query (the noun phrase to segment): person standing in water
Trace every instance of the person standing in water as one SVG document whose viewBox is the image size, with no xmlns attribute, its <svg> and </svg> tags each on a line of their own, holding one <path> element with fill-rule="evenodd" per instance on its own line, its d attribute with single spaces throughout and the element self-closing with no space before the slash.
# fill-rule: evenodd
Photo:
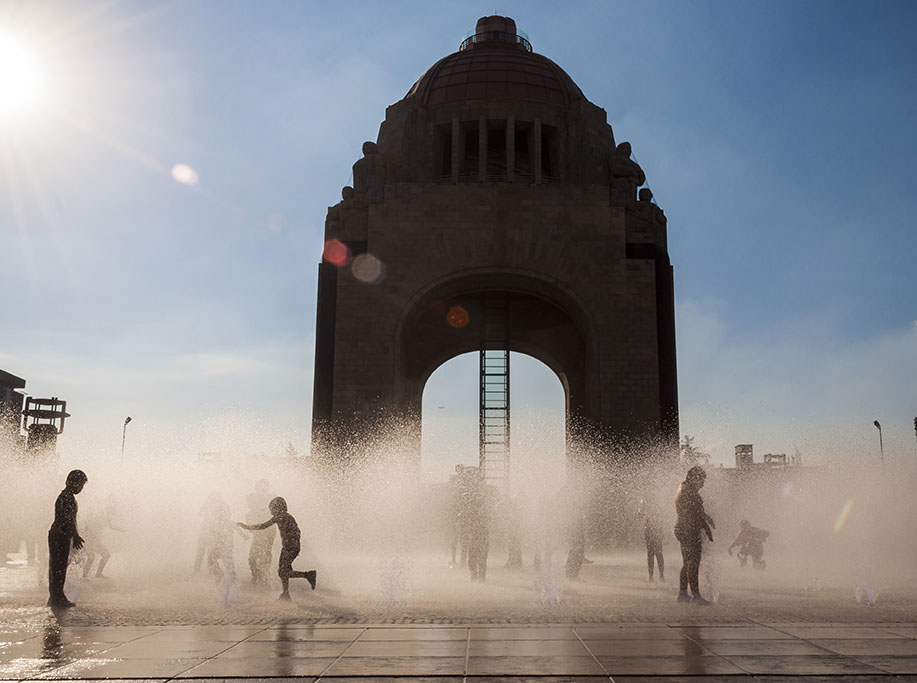
<svg viewBox="0 0 917 683">
<path fill-rule="evenodd" d="M 259 531 L 276 524 L 279 530 L 282 546 L 279 560 L 278 573 L 282 583 L 283 590 L 278 599 L 285 601 L 291 601 L 289 590 L 289 578 L 306 578 L 314 591 L 316 583 L 316 570 L 294 571 L 291 564 L 300 552 L 300 530 L 295 519 L 288 511 L 287 504 L 284 498 L 278 496 L 271 500 L 268 507 L 272 517 L 263 523 L 253 525 L 238 522 L 237 526 L 252 531 Z"/>
<path fill-rule="evenodd" d="M 253 532 L 248 560 L 251 573 L 251 583 L 261 586 L 268 586 L 268 571 L 272 557 L 272 549 L 276 535 L 276 528 L 268 528 L 263 530 Z M 247 502 L 249 510 L 246 516 L 246 523 L 255 524 L 262 514 L 261 512 L 273 497 L 269 492 L 269 484 L 267 480 L 261 479 L 256 483 L 254 491 L 247 496 Z"/>
<path fill-rule="evenodd" d="M 65 487 L 58 496 L 55 503 L 55 517 L 48 533 L 49 559 L 49 598 L 47 605 L 51 607 L 70 608 L 76 605 L 64 595 L 64 589 L 71 546 L 78 551 L 83 547 L 84 541 L 77 531 L 77 504 L 75 496 L 81 492 L 88 480 L 87 474 L 80 470 L 73 470 L 67 475 Z"/>
<path fill-rule="evenodd" d="M 659 575 L 660 581 L 664 582 L 664 559 L 662 549 L 663 535 L 662 528 L 651 507 L 645 500 L 641 500 L 638 509 L 638 515 L 643 518 L 644 532 L 644 537 L 647 553 L 648 578 L 650 582 L 654 582 L 654 564 L 658 564 Z"/>
<path fill-rule="evenodd" d="M 681 546 L 683 565 L 681 569 L 678 601 L 707 606 L 713 604 L 701 596 L 699 585 L 699 570 L 702 552 L 702 532 L 712 543 L 713 539 L 711 526 L 715 526 L 711 517 L 706 514 L 699 491 L 703 487 L 707 475 L 701 466 L 694 466 L 688 470 L 685 481 L 680 485 L 675 500 L 677 519 L 674 531 L 675 535 Z M 687 591 L 689 584 L 694 597 L 689 596 Z"/>
<path fill-rule="evenodd" d="M 90 516 L 86 527 L 85 550 L 86 556 L 83 567 L 83 577 L 88 578 L 90 574 L 96 555 L 100 557 L 95 578 L 109 578 L 104 573 L 104 569 L 110 558 L 110 553 L 104 541 L 103 535 L 108 528 L 120 532 L 126 532 L 123 528 L 117 525 L 114 521 L 117 515 L 117 505 L 113 502 L 109 502 L 103 510 L 94 516 Z"/>
</svg>

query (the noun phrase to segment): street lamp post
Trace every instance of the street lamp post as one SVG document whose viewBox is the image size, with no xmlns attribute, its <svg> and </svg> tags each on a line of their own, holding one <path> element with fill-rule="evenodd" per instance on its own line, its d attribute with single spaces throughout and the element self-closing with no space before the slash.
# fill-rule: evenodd
<svg viewBox="0 0 917 683">
<path fill-rule="evenodd" d="M 126 435 L 126 429 L 127 425 L 131 422 L 132 419 L 129 415 L 125 420 L 123 424 L 122 438 L 121 453 L 122 461 L 124 455 Z"/>
<path fill-rule="evenodd" d="M 882 469 L 884 473 L 885 468 L 884 457 L 884 450 L 882 436 L 882 431 L 881 426 L 878 420 L 874 420 L 874 425 L 878 430 L 879 434 L 880 446 L 880 454 Z"/>
</svg>

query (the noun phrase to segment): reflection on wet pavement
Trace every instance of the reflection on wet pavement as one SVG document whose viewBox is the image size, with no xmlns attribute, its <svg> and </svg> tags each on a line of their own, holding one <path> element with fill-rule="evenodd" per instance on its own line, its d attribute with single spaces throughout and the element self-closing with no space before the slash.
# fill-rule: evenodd
<svg viewBox="0 0 917 683">
<path fill-rule="evenodd" d="M 372 625 L 313 626 L 290 624 L 239 626 L 84 627 L 63 625 L 51 617 L 43 624 L 0 632 L 0 680 L 63 679 L 196 679 L 242 677 L 328 677 L 449 677 L 483 683 L 483 677 L 572 677 L 635 682 L 641 677 L 709 677 L 719 680 L 750 680 L 757 675 L 825 677 L 864 682 L 917 674 L 917 623 L 863 625 L 750 623 L 722 625 L 642 624 L 600 624 L 536 626 Z"/>
</svg>

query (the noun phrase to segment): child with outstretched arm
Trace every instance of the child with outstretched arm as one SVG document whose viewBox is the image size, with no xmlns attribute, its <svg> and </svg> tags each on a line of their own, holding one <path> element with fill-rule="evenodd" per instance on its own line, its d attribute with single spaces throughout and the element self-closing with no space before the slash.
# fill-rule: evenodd
<svg viewBox="0 0 917 683">
<path fill-rule="evenodd" d="M 286 501 L 281 497 L 275 497 L 268 505 L 272 517 L 263 523 L 250 525 L 237 521 L 237 526 L 251 531 L 262 530 L 274 524 L 278 527 L 282 544 L 282 548 L 279 559 L 278 574 L 282 582 L 283 591 L 279 597 L 280 600 L 290 601 L 289 588 L 289 578 L 306 578 L 314 591 L 316 583 L 316 570 L 296 571 L 292 569 L 292 562 L 300 552 L 300 530 L 294 517 L 288 512 Z"/>
<path fill-rule="evenodd" d="M 81 470 L 73 470 L 67 475 L 65 487 L 58 496 L 55 503 L 55 514 L 53 523 L 48 533 L 49 557 L 49 595 L 48 606 L 55 608 L 70 608 L 76 605 L 63 594 L 71 548 L 79 550 L 83 547 L 84 541 L 77 531 L 77 504 L 75 496 L 80 493 L 88 480 L 87 475 Z"/>
</svg>

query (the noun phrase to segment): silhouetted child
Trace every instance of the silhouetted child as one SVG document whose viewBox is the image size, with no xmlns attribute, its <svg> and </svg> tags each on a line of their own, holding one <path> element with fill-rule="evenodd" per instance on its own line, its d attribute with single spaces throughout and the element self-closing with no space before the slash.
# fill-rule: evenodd
<svg viewBox="0 0 917 683">
<path fill-rule="evenodd" d="M 763 544 L 769 535 L 769 531 L 751 526 L 747 520 L 742 520 L 740 524 L 741 530 L 739 534 L 730 546 L 728 550 L 731 557 L 733 547 L 739 546 L 737 556 L 742 567 L 746 566 L 748 557 L 752 557 L 753 565 L 756 569 L 764 569 L 767 563 L 763 560 L 764 548 Z"/>
<path fill-rule="evenodd" d="M 268 572 L 272 557 L 272 551 L 277 529 L 269 528 L 264 530 L 252 532 L 250 550 L 248 557 L 252 583 L 261 586 L 268 586 Z M 255 524 L 263 515 L 263 509 L 273 497 L 269 492 L 269 485 L 267 480 L 261 479 L 256 483 L 254 491 L 247 496 L 248 511 L 246 515 L 246 523 Z"/>
<path fill-rule="evenodd" d="M 55 517 L 48 533 L 49 559 L 49 594 L 48 607 L 68 608 L 76 606 L 64 595 L 64 589 L 71 546 L 77 550 L 82 548 L 84 542 L 77 529 L 77 504 L 75 495 L 80 493 L 89 479 L 82 470 L 73 470 L 67 476 L 65 488 L 58 496 L 55 503 Z"/>
<path fill-rule="evenodd" d="M 659 575 L 660 581 L 665 581 L 664 574 L 665 563 L 662 550 L 663 540 L 663 533 L 662 528 L 651 506 L 641 499 L 638 510 L 638 515 L 643 518 L 644 526 L 644 537 L 647 553 L 648 578 L 651 583 L 654 579 L 654 564 L 658 564 Z"/>
<path fill-rule="evenodd" d="M 702 534 L 706 535 L 712 543 L 713 539 L 711 528 L 713 519 L 704 511 L 703 500 L 699 493 L 706 480 L 706 473 L 701 466 L 694 466 L 689 469 L 685 480 L 680 486 L 675 499 L 677 518 L 675 529 L 675 535 L 681 546 L 683 561 L 680 578 L 678 601 L 707 606 L 713 604 L 701 596 L 699 585 L 699 570 L 702 553 Z M 689 584 L 694 597 L 688 595 Z"/>
<path fill-rule="evenodd" d="M 234 563 L 234 532 L 244 535 L 245 533 L 233 527 L 228 508 L 224 502 L 221 495 L 217 493 L 215 498 L 216 502 L 209 533 L 209 540 L 207 548 L 207 563 L 209 573 L 221 580 L 228 577 L 231 581 L 235 580 L 236 575 Z"/>
<path fill-rule="evenodd" d="M 300 552 L 300 530 L 294 517 L 288 512 L 286 501 L 281 497 L 276 497 L 270 501 L 268 507 L 272 517 L 263 523 L 250 525 L 238 521 L 237 526 L 252 531 L 264 530 L 276 523 L 279 530 L 282 546 L 279 560 L 278 575 L 281 579 L 283 591 L 279 597 L 280 600 L 290 601 L 289 588 L 289 578 L 306 578 L 314 591 L 316 583 L 316 570 L 294 571 L 291 564 Z"/>
<path fill-rule="evenodd" d="M 96 578 L 107 578 L 104 574 L 104 569 L 110 558 L 110 553 L 104 541 L 103 537 L 106 530 L 110 529 L 120 532 L 126 531 L 114 522 L 117 512 L 117 505 L 112 501 L 104 507 L 102 511 L 90 517 L 85 527 L 85 541 L 84 552 L 86 556 L 83 565 L 83 577 L 88 578 L 96 556 L 99 555 L 99 563 L 95 574 Z"/>
<path fill-rule="evenodd" d="M 197 547 L 194 565 L 194 574 L 199 573 L 206 557 L 209 561 L 208 554 L 218 530 L 221 518 L 227 515 L 221 494 L 217 491 L 213 491 L 209 496 L 201 508 L 199 514 L 201 521 L 199 530 Z"/>
</svg>

